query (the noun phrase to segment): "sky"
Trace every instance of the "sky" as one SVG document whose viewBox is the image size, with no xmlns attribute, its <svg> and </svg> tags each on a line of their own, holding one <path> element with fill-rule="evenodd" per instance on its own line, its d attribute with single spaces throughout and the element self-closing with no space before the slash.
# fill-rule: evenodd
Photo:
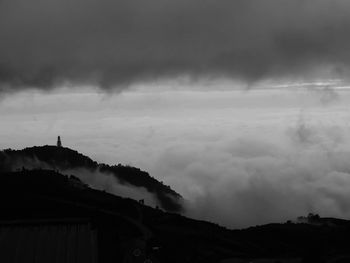
<svg viewBox="0 0 350 263">
<path fill-rule="evenodd" d="M 349 156 L 349 117 L 350 19 L 350 2 L 346 0 L 244 0 L 227 1 L 207 0 L 75 0 L 0 0 L 0 148 L 21 148 L 34 145 L 54 144 L 59 134 L 64 145 L 77 150 L 100 162 L 129 164 L 142 168 L 158 179 L 164 181 L 185 197 L 186 215 L 216 222 L 231 227 L 240 227 L 291 219 L 312 212 L 327 216 L 350 217 L 350 207 L 348 195 L 350 166 L 346 163 Z"/>
<path fill-rule="evenodd" d="M 304 80 L 309 79 L 348 78 L 350 57 L 349 52 L 350 2 L 346 0 L 245 0 L 226 1 L 206 0 L 150 0 L 146 1 L 132 0 L 77 0 L 73 2 L 68 0 L 0 0 L 0 82 L 4 91 L 27 88 L 35 88 L 48 89 L 66 84 L 71 86 L 93 84 L 105 89 L 124 89 L 136 82 L 141 83 L 186 76 L 194 80 L 226 77 L 247 82 L 250 85 L 261 79 L 271 79 L 283 81 L 290 79 Z"/>
</svg>

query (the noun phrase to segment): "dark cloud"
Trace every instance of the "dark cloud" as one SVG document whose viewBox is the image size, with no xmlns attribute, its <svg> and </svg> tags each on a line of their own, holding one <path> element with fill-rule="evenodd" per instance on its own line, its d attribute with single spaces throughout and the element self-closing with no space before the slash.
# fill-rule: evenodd
<svg viewBox="0 0 350 263">
<path fill-rule="evenodd" d="M 95 84 L 105 87 L 117 86 L 122 87 L 135 82 L 170 78 L 179 76 L 200 77 L 225 77 L 242 79 L 249 82 L 266 78 L 291 79 L 344 77 L 348 71 L 350 62 L 349 44 L 350 16 L 350 2 L 346 0 L 239 0 L 232 1 L 202 0 L 83 0 L 70 1 L 66 0 L 1 0 L 0 5 L 0 76 L 1 90 L 23 87 L 36 87 L 45 88 L 63 84 Z"/>
</svg>

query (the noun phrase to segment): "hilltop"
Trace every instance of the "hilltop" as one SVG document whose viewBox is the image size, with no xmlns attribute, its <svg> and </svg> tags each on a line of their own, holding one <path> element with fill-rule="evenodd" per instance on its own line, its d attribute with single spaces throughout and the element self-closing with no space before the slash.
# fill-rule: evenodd
<svg viewBox="0 0 350 263">
<path fill-rule="evenodd" d="M 69 148 L 64 147 L 50 146 L 38 146 L 30 147 L 20 150 L 7 149 L 0 152 L 0 172 L 6 172 L 17 171 L 23 169 L 43 169 L 43 168 L 56 170 L 64 174 L 68 173 L 71 174 L 78 170 L 94 172 L 98 172 L 98 176 L 107 176 L 111 175 L 115 177 L 120 184 L 138 188 L 142 187 L 155 196 L 160 206 L 167 211 L 180 212 L 182 208 L 181 203 L 182 199 L 181 195 L 166 185 L 152 177 L 146 172 L 138 168 L 120 164 L 111 166 L 103 163 L 98 163 L 87 156 Z"/>
</svg>

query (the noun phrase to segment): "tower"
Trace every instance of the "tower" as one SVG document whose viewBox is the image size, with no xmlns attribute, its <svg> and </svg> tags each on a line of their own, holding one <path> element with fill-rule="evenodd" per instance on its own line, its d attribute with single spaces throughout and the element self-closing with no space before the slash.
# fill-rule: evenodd
<svg viewBox="0 0 350 263">
<path fill-rule="evenodd" d="M 62 145 L 61 141 L 60 136 L 58 136 L 57 141 L 57 147 L 62 147 Z"/>
</svg>

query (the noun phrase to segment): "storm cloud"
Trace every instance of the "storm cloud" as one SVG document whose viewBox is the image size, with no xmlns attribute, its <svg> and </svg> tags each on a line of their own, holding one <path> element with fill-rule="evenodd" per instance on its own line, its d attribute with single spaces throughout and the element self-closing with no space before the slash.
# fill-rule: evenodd
<svg viewBox="0 0 350 263">
<path fill-rule="evenodd" d="M 0 90 L 12 91 L 21 88 L 40 88 L 45 89 L 63 85 L 95 85 L 100 87 L 121 89 L 134 83 L 184 77 L 192 79 L 228 78 L 237 79 L 250 83 L 263 79 L 292 80 L 339 78 L 346 79 L 350 64 L 349 44 L 350 16 L 350 2 L 346 0 L 244 0 L 227 1 L 207 0 L 150 0 L 146 1 L 132 0 L 78 0 L 74 1 L 62 0 L 0 0 Z"/>
</svg>

